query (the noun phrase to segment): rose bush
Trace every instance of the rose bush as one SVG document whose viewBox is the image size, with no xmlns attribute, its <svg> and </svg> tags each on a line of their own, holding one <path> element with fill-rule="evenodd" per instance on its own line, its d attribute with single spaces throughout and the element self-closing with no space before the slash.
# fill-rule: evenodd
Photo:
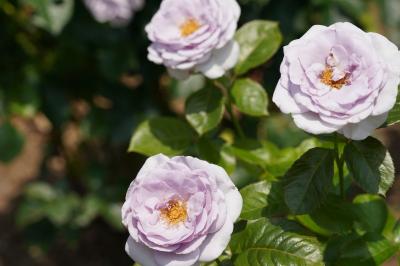
<svg viewBox="0 0 400 266">
<path fill-rule="evenodd" d="M 190 266 L 199 261 L 212 261 L 219 257 L 228 245 L 233 228 L 233 223 L 239 216 L 242 206 L 242 197 L 224 170 L 220 167 L 192 157 L 177 157 L 169 158 L 163 155 L 157 155 L 148 159 L 127 192 L 126 200 L 122 209 L 123 224 L 128 228 L 130 236 L 126 244 L 126 251 L 134 260 L 145 266 L 186 265 Z"/>
<path fill-rule="evenodd" d="M 348 23 L 337 23 L 329 27 L 317 25 L 312 27 L 302 38 L 293 41 L 284 48 L 284 57 L 281 67 L 281 78 L 274 93 L 273 100 L 284 113 L 291 113 L 297 126 L 310 133 L 315 134 L 338 132 L 353 140 L 361 140 L 367 138 L 374 130 L 385 122 L 389 112 L 394 106 L 400 81 L 400 53 L 397 47 L 382 35 L 375 33 L 366 33 L 352 24 Z"/>
<path fill-rule="evenodd" d="M 349 23 L 313 27 L 305 36 L 286 47 L 281 79 L 274 98 L 282 110 L 292 113 L 297 124 L 313 134 L 335 132 L 318 138 L 306 134 L 290 123 L 291 118 L 276 112 L 268 97 L 280 76 L 276 63 L 282 60 L 275 56 L 282 43 L 311 25 L 306 22 L 332 23 L 351 6 L 351 14 L 362 14 L 354 20 L 367 30 L 378 29 L 387 34 L 397 25 L 395 21 L 374 25 L 370 22 L 394 19 L 370 11 L 378 6 L 393 7 L 383 0 L 354 5 L 347 1 L 281 1 L 237 0 L 243 4 L 243 22 L 256 16 L 282 18 L 280 22 L 257 19 L 244 24 L 234 34 L 240 10 L 235 1 L 219 0 L 163 0 L 161 8 L 147 28 L 151 39 L 150 58 L 168 67 L 173 75 L 202 72 L 213 81 L 196 74 L 185 81 L 173 80 L 146 58 L 148 42 L 144 38 L 145 27 L 161 1 L 146 1 L 146 11 L 125 29 L 111 29 L 112 22 L 102 25 L 91 23 L 82 5 L 73 0 L 55 1 L 37 0 L 5 1 L 0 2 L 2 41 L 4 70 L 0 92 L 0 168 L 18 169 L 32 158 L 44 158 L 43 163 L 35 162 L 30 172 L 40 178 L 27 185 L 14 218 L 22 235 L 29 235 L 28 250 L 51 247 L 52 255 L 39 259 L 57 265 L 79 258 L 77 264 L 158 266 L 189 265 L 217 266 L 326 265 L 377 266 L 400 252 L 400 222 L 392 214 L 384 199 L 395 180 L 394 163 L 387 149 L 378 139 L 352 140 L 338 135 L 336 131 L 356 139 L 369 135 L 379 123 L 383 123 L 395 99 L 399 73 L 397 48 L 382 36 L 364 32 Z M 104 9 L 111 18 L 130 18 L 128 1 L 113 1 L 125 5 L 122 10 Z M 400 123 L 400 96 L 383 126 Z M 132 183 L 125 198 L 123 194 L 131 181 L 128 175 L 137 169 L 143 158 L 140 154 L 150 157 Z M 110 236 L 128 228 L 126 249 L 134 262 L 120 250 L 126 239 Z M 0 258 L 4 265 L 20 265 L 13 255 Z M 234 47 L 240 48 L 236 66 L 223 75 L 235 62 Z M 122 157 L 134 128 L 128 150 L 137 154 Z M 36 256 L 26 263 L 23 255 L 23 265 L 38 263 Z M 390 142 L 395 144 L 395 130 L 390 130 Z M 7 250 L 14 252 L 14 242 L 11 238 Z M 100 6 L 112 2 L 92 1 Z M 192 157 L 176 157 L 190 154 L 203 160 Z M 286 35 L 283 39 L 280 24 Z M 79 249 L 69 250 L 78 244 Z"/>
<path fill-rule="evenodd" d="M 165 65 L 168 69 L 169 73 L 176 78 L 183 79 L 189 76 L 190 73 L 199 72 L 212 79 L 218 78 L 224 75 L 226 71 L 234 66 L 238 60 L 239 50 L 238 44 L 233 39 L 240 14 L 240 7 L 235 0 L 164 0 L 161 4 L 160 8 L 146 28 L 147 35 L 152 43 L 148 50 L 148 59 L 156 63 Z"/>
<path fill-rule="evenodd" d="M 133 17 L 135 12 L 143 7 L 144 3 L 144 0 L 85 0 L 84 2 L 95 18 L 98 22 L 103 23 L 109 22 L 112 26 L 123 26 L 129 23 Z"/>
</svg>

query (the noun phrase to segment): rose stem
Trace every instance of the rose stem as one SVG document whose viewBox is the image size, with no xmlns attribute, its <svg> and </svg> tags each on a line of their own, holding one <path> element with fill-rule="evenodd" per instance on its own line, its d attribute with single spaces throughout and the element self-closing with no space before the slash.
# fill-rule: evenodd
<svg viewBox="0 0 400 266">
<path fill-rule="evenodd" d="M 343 200 L 344 198 L 345 200 L 344 187 L 344 177 L 343 168 L 344 164 L 343 155 L 341 158 L 339 154 L 338 139 L 338 135 L 336 132 L 335 135 L 334 146 L 335 158 L 338 170 L 339 176 L 340 194 Z"/>
<path fill-rule="evenodd" d="M 227 100 L 226 105 L 227 110 L 230 117 L 236 130 L 239 135 L 240 138 L 244 139 L 245 137 L 244 131 L 243 130 L 237 118 L 234 114 L 233 109 L 233 104 L 231 95 L 224 85 L 221 83 L 216 81 L 215 83 L 214 81 L 214 85 L 222 90 L 223 94 L 225 95 Z"/>
</svg>

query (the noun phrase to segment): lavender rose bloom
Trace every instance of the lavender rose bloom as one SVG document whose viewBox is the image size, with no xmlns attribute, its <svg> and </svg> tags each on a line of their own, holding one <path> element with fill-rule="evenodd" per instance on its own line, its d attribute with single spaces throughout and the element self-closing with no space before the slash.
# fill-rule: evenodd
<svg viewBox="0 0 400 266">
<path fill-rule="evenodd" d="M 142 8 L 144 4 L 144 0 L 85 0 L 84 2 L 95 18 L 98 22 L 103 23 L 109 22 L 113 26 L 123 26 L 129 23 L 133 16 L 136 11 Z"/>
<path fill-rule="evenodd" d="M 160 8 L 146 28 L 147 36 L 152 42 L 148 50 L 148 59 L 158 64 L 164 64 L 168 69 L 171 75 L 179 79 L 184 79 L 191 73 L 200 72 L 209 78 L 214 79 L 223 76 L 225 72 L 233 67 L 237 62 L 239 54 L 239 46 L 233 39 L 237 27 L 237 23 L 240 16 L 240 7 L 235 0 L 164 0 Z"/>
<path fill-rule="evenodd" d="M 123 224 L 128 228 L 130 235 L 126 244 L 126 250 L 132 259 L 144 266 L 185 266 L 196 265 L 200 261 L 212 261 L 219 257 L 228 245 L 233 228 L 233 223 L 240 214 L 242 206 L 242 197 L 224 170 L 220 167 L 192 157 L 177 157 L 169 158 L 163 155 L 157 155 L 148 159 L 127 192 L 126 200 L 122 208 L 122 214 Z"/>
<path fill-rule="evenodd" d="M 315 134 L 338 132 L 353 140 L 362 140 L 372 134 L 373 130 L 382 125 L 386 120 L 389 112 L 394 106 L 400 81 L 400 53 L 397 47 L 383 36 L 376 33 L 366 33 L 350 23 L 337 23 L 329 27 L 317 25 L 312 27 L 303 37 L 292 42 L 284 48 L 285 57 L 281 65 L 281 78 L 273 96 L 273 100 L 284 113 L 291 113 L 297 126 L 310 133 Z"/>
</svg>

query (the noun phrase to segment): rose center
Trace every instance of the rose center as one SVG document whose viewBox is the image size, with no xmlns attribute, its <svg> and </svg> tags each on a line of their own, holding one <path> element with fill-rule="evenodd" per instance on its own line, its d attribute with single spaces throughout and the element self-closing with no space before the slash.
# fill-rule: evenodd
<svg viewBox="0 0 400 266">
<path fill-rule="evenodd" d="M 197 20 L 190 18 L 192 19 L 187 19 L 180 27 L 181 36 L 184 37 L 186 37 L 192 34 L 197 31 L 200 27 L 201 26 L 199 22 Z"/>
<path fill-rule="evenodd" d="M 322 83 L 331 87 L 332 88 L 340 90 L 343 86 L 348 84 L 349 82 L 349 76 L 347 73 L 343 78 L 336 80 L 334 80 L 333 77 L 333 71 L 332 67 L 326 67 L 324 71 L 320 74 L 320 79 Z"/>
<path fill-rule="evenodd" d="M 187 218 L 187 213 L 186 204 L 183 202 L 176 200 L 170 200 L 167 204 L 162 210 L 161 208 L 161 217 L 171 225 L 176 225 L 180 223 L 185 221 Z"/>
</svg>

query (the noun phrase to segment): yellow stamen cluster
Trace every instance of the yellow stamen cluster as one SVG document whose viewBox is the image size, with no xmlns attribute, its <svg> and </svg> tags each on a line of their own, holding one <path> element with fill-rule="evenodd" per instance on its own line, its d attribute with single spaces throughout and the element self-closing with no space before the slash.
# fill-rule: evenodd
<svg viewBox="0 0 400 266">
<path fill-rule="evenodd" d="M 331 87 L 332 88 L 340 90 L 343 86 L 348 84 L 349 80 L 349 79 L 348 75 L 346 75 L 342 78 L 338 80 L 333 80 L 333 69 L 329 67 L 328 67 L 321 73 L 320 78 L 321 82 Z"/>
<path fill-rule="evenodd" d="M 161 208 L 161 217 L 170 225 L 176 225 L 187 220 L 187 211 L 186 204 L 183 202 L 176 200 L 170 200 L 167 204 L 162 210 Z"/>
<path fill-rule="evenodd" d="M 192 19 L 187 19 L 180 27 L 181 36 L 184 37 L 185 37 L 189 36 L 195 32 L 199 29 L 201 25 L 200 24 L 197 20 L 190 18 Z"/>
</svg>

